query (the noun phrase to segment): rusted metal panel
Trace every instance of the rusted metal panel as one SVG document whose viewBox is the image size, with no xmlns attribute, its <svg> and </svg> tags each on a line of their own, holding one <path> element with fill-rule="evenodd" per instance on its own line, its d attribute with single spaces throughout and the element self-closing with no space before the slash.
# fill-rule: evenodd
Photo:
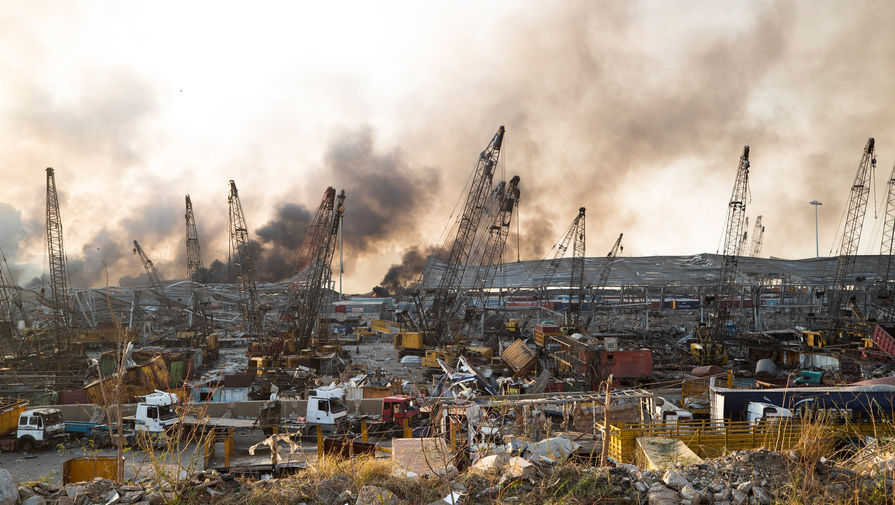
<svg viewBox="0 0 895 505">
<path fill-rule="evenodd" d="M 874 347 L 886 354 L 888 356 L 880 356 L 880 359 L 892 359 L 891 356 L 895 355 L 895 338 L 893 338 L 893 333 L 895 333 L 895 326 L 889 326 L 887 327 L 880 324 L 877 324 L 874 329 L 872 339 Z"/>
<path fill-rule="evenodd" d="M 652 354 L 650 350 L 627 350 L 629 351 L 608 352 L 604 351 L 600 353 L 599 379 L 605 380 L 610 374 L 614 376 L 614 379 L 626 379 L 645 378 L 652 375 L 653 367 Z"/>
<path fill-rule="evenodd" d="M 81 389 L 59 391 L 57 395 L 57 403 L 60 405 L 83 404 L 91 403 L 85 389 L 81 387 Z"/>
<path fill-rule="evenodd" d="M 63 485 L 77 482 L 90 481 L 97 477 L 118 481 L 118 464 L 117 457 L 91 457 L 73 458 L 63 462 L 62 479 Z"/>
<path fill-rule="evenodd" d="M 522 375 L 534 369 L 537 361 L 536 353 L 521 340 L 518 339 L 505 349 L 501 355 L 501 359 L 518 375 Z"/>
<path fill-rule="evenodd" d="M 18 426 L 18 420 L 20 413 L 26 409 L 28 402 L 23 400 L 14 399 L 0 398 L 0 435 L 4 435 L 15 431 Z"/>
<path fill-rule="evenodd" d="M 85 387 L 86 393 L 90 402 L 102 406 L 109 404 L 116 403 L 116 388 L 120 383 L 120 402 L 125 403 L 131 403 L 136 401 L 137 397 L 151 393 L 157 389 L 166 391 L 170 386 L 169 374 L 163 357 L 159 355 L 154 357 L 147 363 L 129 368 L 124 371 L 123 376 L 120 380 L 118 374 L 102 379 L 98 379 Z"/>
</svg>

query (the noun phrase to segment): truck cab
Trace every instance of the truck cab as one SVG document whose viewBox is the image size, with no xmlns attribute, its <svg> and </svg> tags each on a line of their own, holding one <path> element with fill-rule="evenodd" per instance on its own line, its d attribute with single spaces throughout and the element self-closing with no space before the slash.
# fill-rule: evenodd
<svg viewBox="0 0 895 505">
<path fill-rule="evenodd" d="M 758 425 L 758 424 L 778 421 L 782 419 L 791 419 L 793 415 L 791 410 L 768 403 L 764 402 L 749 402 L 747 409 L 747 421 L 752 425 Z"/>
<path fill-rule="evenodd" d="M 404 419 L 411 420 L 418 416 L 421 412 L 419 408 L 413 401 L 413 397 L 406 395 L 397 395 L 383 398 L 382 409 L 382 422 L 392 422 L 400 424 Z"/>
<path fill-rule="evenodd" d="M 178 398 L 176 394 L 159 391 L 155 392 L 139 398 L 135 418 L 135 431 L 141 431 L 153 433 L 160 433 L 179 422 L 179 418 L 173 407 L 178 403 Z"/>
<path fill-rule="evenodd" d="M 65 428 L 60 409 L 40 408 L 24 411 L 20 414 L 17 432 L 17 442 L 19 448 L 27 451 L 34 447 L 45 446 L 64 437 Z"/>
<path fill-rule="evenodd" d="M 335 387 L 326 387 L 310 390 L 307 402 L 306 421 L 310 424 L 320 425 L 325 429 L 330 430 L 335 428 L 348 413 L 348 409 L 343 402 L 344 396 L 344 389 Z"/>
</svg>

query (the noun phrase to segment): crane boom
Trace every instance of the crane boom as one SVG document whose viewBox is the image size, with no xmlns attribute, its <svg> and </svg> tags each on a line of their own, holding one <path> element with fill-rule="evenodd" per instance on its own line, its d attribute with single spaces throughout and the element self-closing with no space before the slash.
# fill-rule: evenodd
<svg viewBox="0 0 895 505">
<path fill-rule="evenodd" d="M 585 207 L 580 207 L 577 221 L 578 225 L 574 238 L 570 280 L 569 311 L 571 315 L 571 322 L 570 326 L 577 329 L 580 325 L 580 314 L 584 299 L 584 260 L 586 252 L 585 219 Z"/>
<path fill-rule="evenodd" d="M 487 295 L 493 285 L 495 276 L 502 257 L 509 231 L 513 213 L 518 203 L 520 192 L 518 185 L 520 180 L 519 176 L 514 176 L 508 184 L 501 183 L 498 188 L 497 195 L 498 207 L 491 225 L 488 230 L 488 238 L 482 258 L 481 266 L 477 271 L 477 276 L 474 286 L 479 287 L 481 308 L 484 309 Z"/>
<path fill-rule="evenodd" d="M 569 279 L 569 308 L 566 314 L 567 319 L 572 319 L 566 323 L 577 328 L 579 319 L 578 307 L 573 307 L 573 300 L 577 299 L 580 305 L 583 295 L 584 283 L 583 279 L 585 244 L 585 207 L 580 207 L 578 215 L 574 219 L 561 240 L 556 246 L 556 252 L 546 267 L 545 272 L 540 284 L 543 299 L 547 297 L 551 285 L 564 256 L 571 245 L 572 255 Z"/>
<path fill-rule="evenodd" d="M 247 226 L 235 182 L 229 180 L 230 189 L 228 197 L 230 230 L 230 246 L 236 266 L 239 283 L 239 302 L 246 333 L 250 336 L 259 336 L 262 331 L 263 315 L 260 308 L 255 280 L 255 260 Z"/>
<path fill-rule="evenodd" d="M 473 250 L 473 244 L 485 210 L 487 197 L 490 192 L 494 171 L 498 163 L 505 131 L 504 126 L 500 126 L 486 148 L 479 156 L 459 222 L 457 232 L 451 244 L 445 267 L 437 289 L 434 294 L 428 315 L 422 309 L 420 313 L 422 320 L 420 325 L 428 332 L 430 341 L 437 344 L 446 343 L 452 336 L 453 320 L 462 302 L 461 294 L 463 277 L 461 273 L 468 263 Z"/>
<path fill-rule="evenodd" d="M 50 275 L 50 299 L 52 303 L 52 327 L 54 331 L 57 349 L 68 348 L 69 344 L 69 331 L 70 327 L 68 319 L 69 310 L 68 297 L 68 285 L 66 259 L 63 242 L 63 230 L 55 179 L 54 169 L 47 167 L 46 172 L 46 219 L 48 255 Z"/>
<path fill-rule="evenodd" d="M 187 261 L 187 266 L 191 297 L 191 309 L 190 326 L 195 327 L 203 334 L 209 334 L 213 325 L 211 313 L 208 309 L 203 290 L 201 289 L 200 276 L 202 265 L 197 227 L 190 196 L 188 193 L 185 197 L 185 210 Z"/>
<path fill-rule="evenodd" d="M 620 233 L 617 239 L 607 255 L 607 260 L 603 267 L 599 276 L 596 288 L 601 288 L 607 285 L 613 262 L 613 260 L 623 248 L 621 244 L 624 233 Z"/>
<path fill-rule="evenodd" d="M 22 353 L 22 346 L 23 342 L 14 318 L 15 294 L 15 286 L 12 280 L 12 275 L 6 276 L 3 271 L 9 269 L 1 250 L 0 253 L 3 257 L 0 266 L 0 361 L 2 361 L 4 356 L 10 355 L 14 357 L 19 357 Z"/>
<path fill-rule="evenodd" d="M 849 200 L 843 233 L 838 252 L 837 267 L 834 279 L 834 287 L 828 308 L 831 317 L 832 335 L 834 339 L 838 339 L 838 333 L 842 325 L 842 319 L 841 312 L 846 303 L 848 287 L 853 280 L 855 264 L 862 228 L 872 184 L 872 179 L 876 164 L 875 145 L 875 139 L 871 137 L 867 141 L 849 195 Z"/>
<path fill-rule="evenodd" d="M 331 278 L 331 267 L 344 208 L 345 193 L 343 189 L 337 196 L 334 188 L 328 187 L 302 241 L 296 261 L 295 272 L 290 282 L 285 302 L 280 313 L 280 318 L 289 324 L 292 336 L 297 342 L 300 349 L 308 346 L 316 324 L 325 304 L 324 292 Z"/>
<path fill-rule="evenodd" d="M 744 228 L 746 207 L 749 189 L 750 149 L 748 145 L 743 147 L 743 152 L 739 160 L 735 182 L 729 201 L 724 234 L 724 245 L 722 263 L 712 319 L 710 328 L 700 325 L 696 331 L 698 342 L 693 348 L 701 364 L 722 364 L 727 362 L 727 354 L 721 342 L 726 333 L 726 323 L 731 319 L 729 306 L 732 297 L 736 294 L 736 278 Z"/>
<path fill-rule="evenodd" d="M 162 282 L 159 274 L 153 263 L 148 257 L 136 239 L 133 241 L 134 247 L 133 252 L 138 255 L 150 281 L 151 286 L 156 289 L 162 289 Z"/>
<path fill-rule="evenodd" d="M 751 246 L 748 254 L 752 257 L 760 257 L 762 246 L 765 228 L 762 224 L 762 217 L 760 214 L 756 219 L 753 229 Z"/>
</svg>

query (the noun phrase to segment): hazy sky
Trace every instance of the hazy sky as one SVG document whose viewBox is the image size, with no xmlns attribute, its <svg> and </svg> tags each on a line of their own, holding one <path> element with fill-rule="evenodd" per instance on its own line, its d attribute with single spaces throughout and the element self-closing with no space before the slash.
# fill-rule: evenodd
<svg viewBox="0 0 895 505">
<path fill-rule="evenodd" d="M 263 246 L 268 277 L 288 272 L 291 250 L 328 185 L 346 189 L 346 290 L 367 292 L 408 249 L 436 244 L 481 150 L 501 123 L 507 129 L 501 176 L 521 175 L 522 259 L 542 258 L 583 206 L 588 207 L 588 254 L 603 255 L 622 231 L 626 255 L 715 253 L 739 156 L 745 143 L 752 147 L 750 219 L 761 213 L 766 227 L 763 255 L 797 258 L 814 255 L 814 212 L 808 201 L 821 199 L 821 254 L 829 253 L 866 138 L 877 137 L 877 188 L 865 221 L 861 252 L 878 253 L 886 182 L 895 160 L 895 29 L 895 2 L 716 2 L 522 2 L 26 2 L 0 1 L 0 243 L 23 283 L 47 270 L 44 238 L 45 166 L 55 167 L 73 286 L 103 285 L 105 261 L 112 284 L 142 271 L 129 246 L 137 238 L 167 279 L 185 276 L 183 197 L 192 194 L 205 264 L 227 257 L 227 180 L 236 180 L 250 229 Z"/>
</svg>

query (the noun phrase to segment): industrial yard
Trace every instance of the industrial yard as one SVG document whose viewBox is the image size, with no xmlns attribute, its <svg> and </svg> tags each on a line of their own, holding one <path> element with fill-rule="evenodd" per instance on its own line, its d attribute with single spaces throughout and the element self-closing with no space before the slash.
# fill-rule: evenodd
<svg viewBox="0 0 895 505">
<path fill-rule="evenodd" d="M 895 162 L 895 124 L 883 108 L 895 70 L 892 6 L 817 2 L 746 4 L 561 1 L 550 8 L 526 0 L 472 5 L 300 3 L 250 6 L 184 4 L 175 15 L 155 5 L 9 5 L 0 39 L 17 53 L 0 59 L 0 126 L 4 184 L 0 185 L 0 505 L 233 504 L 359 505 L 628 504 L 659 505 L 895 505 Z"/>
</svg>

